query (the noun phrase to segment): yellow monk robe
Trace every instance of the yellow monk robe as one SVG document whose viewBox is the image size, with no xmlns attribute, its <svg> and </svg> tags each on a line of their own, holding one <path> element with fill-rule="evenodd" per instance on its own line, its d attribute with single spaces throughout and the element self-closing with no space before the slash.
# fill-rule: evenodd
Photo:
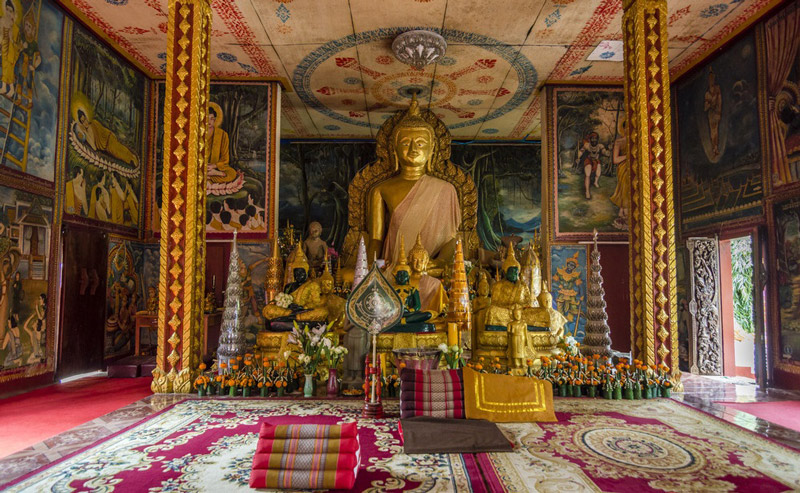
<svg viewBox="0 0 800 493">
<path fill-rule="evenodd" d="M 3 2 L 3 17 L 0 23 L 0 54 L 2 57 L 2 82 L 9 85 L 14 85 L 14 70 L 19 51 L 19 27 L 14 16 L 9 16 L 5 7 L 5 2 Z"/>
<path fill-rule="evenodd" d="M 109 129 L 105 127 L 96 120 L 92 120 L 88 125 L 94 135 L 94 148 L 103 151 L 120 160 L 131 165 L 138 166 L 138 157 L 129 149 L 119 141 L 114 133 Z"/>
<path fill-rule="evenodd" d="M 384 243 L 383 259 L 394 259 L 401 237 L 416 238 L 420 233 L 422 244 L 433 259 L 438 254 L 439 250 L 455 237 L 461 222 L 461 212 L 457 193 L 454 186 L 448 182 L 429 175 L 422 175 L 403 200 L 392 213 L 390 222 Z"/>
<path fill-rule="evenodd" d="M 111 221 L 116 224 L 123 224 L 124 220 L 124 196 L 122 191 L 117 185 L 112 185 L 111 194 Z"/>
<path fill-rule="evenodd" d="M 129 213 L 131 219 L 131 223 L 138 226 L 138 201 L 134 195 L 131 189 L 127 189 L 127 193 L 124 206 Z"/>
<path fill-rule="evenodd" d="M 80 215 L 82 213 L 88 216 L 88 207 L 86 202 L 85 187 L 77 187 L 73 180 L 71 180 L 66 183 L 65 204 L 65 209 L 67 213 Z"/>
<path fill-rule="evenodd" d="M 210 168 L 216 168 L 223 175 L 209 175 L 208 180 L 214 183 L 228 183 L 234 180 L 237 174 L 235 170 L 229 164 L 230 160 L 229 151 L 229 138 L 227 132 L 218 127 L 215 127 L 209 145 L 210 150 L 209 159 L 209 164 Z"/>
</svg>

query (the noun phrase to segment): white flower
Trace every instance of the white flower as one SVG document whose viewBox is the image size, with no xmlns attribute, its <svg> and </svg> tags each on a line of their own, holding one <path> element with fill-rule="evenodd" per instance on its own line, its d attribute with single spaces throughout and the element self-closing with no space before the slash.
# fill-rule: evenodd
<svg viewBox="0 0 800 493">
<path fill-rule="evenodd" d="M 288 336 L 288 343 L 293 344 L 298 344 L 298 343 L 297 339 L 293 333 Z M 288 353 L 288 352 L 289 351 L 285 352 Z"/>
<path fill-rule="evenodd" d="M 460 347 L 457 345 L 451 345 L 449 349 L 451 352 L 456 353 L 460 352 Z"/>
<path fill-rule="evenodd" d="M 280 307 L 286 308 L 293 302 L 293 298 L 291 295 L 284 293 L 278 293 L 274 300 L 275 304 Z"/>
<path fill-rule="evenodd" d="M 325 348 L 330 348 L 332 347 L 332 343 L 330 339 L 326 338 L 323 338 L 322 343 L 323 341 L 323 346 L 327 347 Z"/>
<path fill-rule="evenodd" d="M 284 359 L 288 360 L 289 359 L 291 355 L 291 351 L 286 351 L 283 353 Z"/>
<path fill-rule="evenodd" d="M 576 339 L 572 336 L 570 336 L 566 338 L 566 341 L 565 341 L 568 346 L 573 346 L 577 343 Z"/>
<path fill-rule="evenodd" d="M 311 344 L 315 346 L 319 344 L 320 340 L 320 337 L 315 335 L 311 339 Z"/>
<path fill-rule="evenodd" d="M 302 356 L 304 364 L 306 364 L 310 363 L 311 359 L 312 358 L 308 355 L 304 355 Z"/>
<path fill-rule="evenodd" d="M 349 352 L 349 351 L 346 347 L 340 346 L 342 354 L 348 354 Z"/>
<path fill-rule="evenodd" d="M 438 348 L 442 353 L 448 353 L 449 348 L 448 347 L 445 343 L 443 343 L 439 345 Z"/>
</svg>

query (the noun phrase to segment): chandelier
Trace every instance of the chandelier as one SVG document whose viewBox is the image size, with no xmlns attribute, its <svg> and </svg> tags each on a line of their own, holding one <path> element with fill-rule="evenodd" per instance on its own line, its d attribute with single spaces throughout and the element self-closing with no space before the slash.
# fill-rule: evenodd
<svg viewBox="0 0 800 493">
<path fill-rule="evenodd" d="M 447 45 L 445 39 L 440 35 L 432 31 L 420 30 L 413 30 L 402 33 L 395 38 L 392 44 L 392 49 L 396 57 L 402 62 L 412 66 L 420 71 L 427 65 L 435 62 L 444 55 Z"/>
</svg>

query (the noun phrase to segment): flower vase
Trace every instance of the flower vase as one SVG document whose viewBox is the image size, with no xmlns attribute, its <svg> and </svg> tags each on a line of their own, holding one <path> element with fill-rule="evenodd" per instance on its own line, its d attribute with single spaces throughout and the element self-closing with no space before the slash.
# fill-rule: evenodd
<svg viewBox="0 0 800 493">
<path fill-rule="evenodd" d="M 266 397 L 267 395 L 267 391 L 268 391 L 267 387 L 263 386 L 261 386 L 259 390 L 260 390 L 260 396 L 262 397 Z"/>
<path fill-rule="evenodd" d="M 641 386 L 637 384 L 637 385 L 634 386 L 633 391 L 633 397 L 636 401 L 637 400 L 642 398 L 642 395 Z"/>
<path fill-rule="evenodd" d="M 609 390 L 605 388 L 603 388 L 602 393 L 604 399 L 611 399 L 612 397 L 612 391 Z"/>
<path fill-rule="evenodd" d="M 581 397 L 581 385 L 573 385 L 572 388 L 572 396 L 575 397 Z"/>
<path fill-rule="evenodd" d="M 204 397 L 206 394 L 205 389 L 201 388 L 199 388 L 197 389 L 198 395 L 198 397 Z"/>
<path fill-rule="evenodd" d="M 237 390 L 236 386 L 232 385 L 230 385 L 229 388 L 229 396 L 233 397 L 236 396 L 236 392 Z"/>
<path fill-rule="evenodd" d="M 277 396 L 279 397 L 284 397 L 285 387 L 281 386 L 282 387 L 278 387 L 277 392 Z"/>
<path fill-rule="evenodd" d="M 553 395 L 554 397 L 559 395 L 559 386 L 555 384 L 552 385 L 552 389 Z"/>
<path fill-rule="evenodd" d="M 633 400 L 634 398 L 634 392 L 632 388 L 626 388 L 624 392 L 624 398 L 627 400 Z"/>
<path fill-rule="evenodd" d="M 662 387 L 661 390 L 661 397 L 668 398 L 672 397 L 671 396 L 671 389 L 668 387 Z"/>
<path fill-rule="evenodd" d="M 327 385 L 327 397 L 337 397 L 339 392 L 339 382 L 337 376 L 337 368 L 329 368 L 329 375 Z"/>
<path fill-rule="evenodd" d="M 306 373 L 305 376 L 305 381 L 303 389 L 304 397 L 308 398 L 314 396 L 314 373 Z"/>
<path fill-rule="evenodd" d="M 559 396 L 562 397 L 567 397 L 571 392 L 570 385 L 566 384 L 563 384 L 559 386 Z"/>
<path fill-rule="evenodd" d="M 250 395 L 250 387 L 243 387 L 242 392 L 243 397 L 249 397 Z"/>
<path fill-rule="evenodd" d="M 618 400 L 622 399 L 622 388 L 620 387 L 615 387 L 612 395 L 613 399 Z"/>
<path fill-rule="evenodd" d="M 596 390 L 597 390 L 596 386 L 592 385 L 591 385 L 587 388 L 588 396 L 588 397 L 592 398 L 596 397 Z"/>
<path fill-rule="evenodd" d="M 653 397 L 652 394 L 651 388 L 648 386 L 644 388 L 643 397 L 645 399 L 650 399 Z"/>
</svg>

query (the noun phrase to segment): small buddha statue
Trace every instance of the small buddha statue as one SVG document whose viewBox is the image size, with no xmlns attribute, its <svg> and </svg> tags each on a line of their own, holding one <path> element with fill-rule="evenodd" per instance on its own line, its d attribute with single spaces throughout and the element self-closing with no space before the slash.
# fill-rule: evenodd
<svg viewBox="0 0 800 493">
<path fill-rule="evenodd" d="M 329 270 L 327 261 L 323 261 L 323 272 L 319 278 L 314 281 L 319 287 L 319 293 L 318 297 L 299 295 L 298 298 L 306 303 L 302 307 L 306 310 L 296 314 L 296 320 L 303 322 L 323 322 L 327 323 L 330 330 L 334 332 L 339 332 L 342 328 L 345 316 L 345 300 L 334 294 L 334 279 Z"/>
<path fill-rule="evenodd" d="M 300 243 L 296 243 L 295 249 L 292 251 L 293 257 L 288 264 L 287 269 L 292 274 L 292 278 L 284 287 L 284 293 L 290 294 L 299 288 L 307 280 L 310 267 Z"/>
<path fill-rule="evenodd" d="M 148 286 L 147 310 L 145 310 L 149 313 L 158 313 L 158 303 L 159 301 L 157 291 L 155 286 Z"/>
<path fill-rule="evenodd" d="M 512 315 L 511 320 L 507 328 L 508 332 L 508 365 L 510 369 L 518 369 L 524 367 L 528 356 L 528 331 L 527 324 L 523 319 L 523 309 L 519 306 L 514 306 L 511 311 Z"/>
<path fill-rule="evenodd" d="M 417 241 L 409 253 L 408 260 L 411 270 L 409 283 L 419 291 L 421 309 L 430 313 L 433 317 L 437 317 L 446 309 L 448 302 L 448 298 L 441 281 L 427 274 L 427 269 L 430 258 L 428 253 L 421 241 L 420 235 L 417 235 Z"/>
<path fill-rule="evenodd" d="M 436 328 L 431 324 L 423 323 L 431 318 L 432 314 L 425 311 L 421 311 L 421 306 L 420 295 L 418 289 L 409 283 L 410 279 L 410 270 L 405 259 L 405 253 L 404 242 L 401 240 L 400 246 L 394 268 L 394 278 L 393 287 L 403 303 L 404 313 L 400 323 L 392 329 L 386 332 L 417 332 L 432 331 Z"/>
<path fill-rule="evenodd" d="M 216 309 L 216 301 L 214 291 L 210 291 L 206 293 L 204 301 L 204 313 L 213 313 Z"/>
<path fill-rule="evenodd" d="M 415 94 L 410 106 L 404 117 L 395 125 L 388 142 L 389 159 L 398 174 L 374 186 L 369 192 L 366 210 L 368 238 L 368 259 L 377 255 L 386 260 L 395 258 L 401 234 L 408 238 L 419 237 L 426 250 L 435 258 L 451 260 L 455 249 L 455 239 L 462 220 L 462 214 L 457 191 L 451 183 L 431 175 L 432 165 L 444 150 L 439 148 L 434 127 L 421 114 Z"/>
<path fill-rule="evenodd" d="M 319 222 L 315 221 L 310 223 L 308 232 L 309 234 L 303 244 L 303 249 L 311 268 L 316 272 L 320 271 L 327 255 L 328 247 L 327 243 L 321 238 L 323 228 Z"/>
<path fill-rule="evenodd" d="M 477 295 L 472 301 L 473 314 L 476 316 L 490 306 L 491 300 L 489 297 L 489 285 L 486 273 L 482 271 L 479 275 L 477 286 Z"/>
<path fill-rule="evenodd" d="M 538 303 L 537 299 L 540 291 L 540 287 L 542 279 L 540 259 L 531 241 L 526 248 L 523 256 L 522 269 L 520 276 L 522 281 L 528 288 L 531 294 L 530 300 L 531 302 L 531 307 L 537 307 Z"/>
<path fill-rule="evenodd" d="M 514 306 L 530 307 L 530 291 L 523 283 L 519 282 L 520 265 L 515 256 L 514 249 L 511 245 L 507 250 L 506 258 L 502 268 L 505 277 L 495 282 L 492 288 L 491 303 L 487 310 L 485 322 L 486 330 L 505 331 L 512 318 L 512 310 Z"/>
</svg>

